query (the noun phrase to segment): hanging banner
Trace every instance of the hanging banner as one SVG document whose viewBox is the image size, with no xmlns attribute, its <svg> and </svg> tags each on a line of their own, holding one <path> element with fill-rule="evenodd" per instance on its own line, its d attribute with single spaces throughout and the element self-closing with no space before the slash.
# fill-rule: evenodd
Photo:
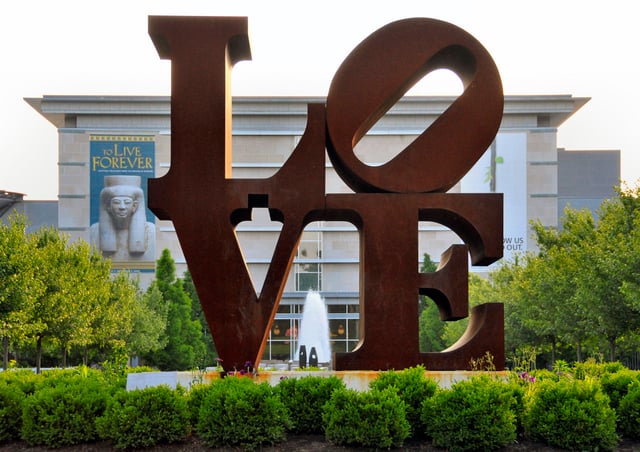
<svg viewBox="0 0 640 452">
<path fill-rule="evenodd" d="M 112 260 L 112 268 L 117 269 L 125 268 L 130 270 L 153 271 L 155 260 L 155 216 L 146 206 L 147 179 L 155 177 L 155 145 L 154 138 L 150 136 L 92 135 L 90 141 L 90 236 L 91 244 L 102 251 L 103 256 Z"/>
</svg>

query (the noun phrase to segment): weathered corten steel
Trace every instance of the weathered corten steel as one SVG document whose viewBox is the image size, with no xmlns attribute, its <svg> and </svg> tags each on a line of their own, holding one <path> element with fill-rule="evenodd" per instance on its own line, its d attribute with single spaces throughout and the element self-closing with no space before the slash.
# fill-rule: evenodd
<svg viewBox="0 0 640 452">
<path fill-rule="evenodd" d="M 148 181 L 149 206 L 159 218 L 173 221 L 224 368 L 241 367 L 246 360 L 258 364 L 304 227 L 314 220 L 350 221 L 360 232 L 360 343 L 354 352 L 334 354 L 333 367 L 338 370 L 405 368 L 421 364 L 432 370 L 469 369 L 471 360 L 492 353 L 497 369 L 504 367 L 503 313 L 501 304 L 491 303 L 474 308 L 467 333 L 449 349 L 439 353 L 419 353 L 417 294 L 427 294 L 437 303 L 444 321 L 468 317 L 468 255 L 474 264 L 487 265 L 502 257 L 502 194 L 446 194 L 469 169 L 494 140 L 502 117 L 503 97 L 499 74 L 489 54 L 473 37 L 453 25 L 430 19 L 408 19 L 387 25 L 370 36 L 350 54 L 336 73 L 325 105 L 309 104 L 307 128 L 300 142 L 278 173 L 269 179 L 232 179 L 230 71 L 237 61 L 251 58 L 246 17 L 149 17 L 149 32 L 161 57 L 172 60 L 171 167 L 166 176 Z M 465 88 L 457 100 L 406 149 L 388 163 L 374 167 L 360 161 L 352 149 L 372 125 L 421 77 L 438 68 L 448 68 L 460 76 Z M 260 295 L 256 294 L 235 234 L 235 226 L 251 217 L 251 208 L 268 207 L 272 219 L 284 223 Z M 460 236 L 466 245 L 453 245 L 442 257 L 438 271 L 421 275 L 417 269 L 419 221 L 434 221 L 448 227 Z M 325 194 L 325 147 L 337 172 L 356 193 Z"/>
<path fill-rule="evenodd" d="M 373 33 L 352 51 L 337 71 L 331 84 L 327 100 L 328 151 L 335 168 L 349 186 L 358 192 L 445 192 L 456 184 L 483 154 L 494 139 L 502 117 L 504 101 L 501 82 L 497 69 L 491 57 L 481 44 L 465 31 L 448 23 L 431 19 L 416 18 L 394 22 Z M 369 129 L 417 81 L 429 72 L 442 68 L 449 69 L 457 74 L 463 82 L 464 90 L 452 105 L 411 144 L 392 160 L 380 166 L 369 166 L 355 156 L 353 148 Z"/>
</svg>

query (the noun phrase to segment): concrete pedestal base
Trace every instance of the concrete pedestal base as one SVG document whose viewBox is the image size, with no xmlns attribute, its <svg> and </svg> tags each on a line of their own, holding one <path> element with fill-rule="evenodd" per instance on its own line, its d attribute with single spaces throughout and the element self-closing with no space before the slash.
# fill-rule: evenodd
<svg viewBox="0 0 640 452">
<path fill-rule="evenodd" d="M 380 371 L 306 371 L 302 370 L 290 371 L 264 371 L 253 377 L 244 377 L 231 376 L 225 378 L 253 378 L 257 383 L 266 382 L 273 386 L 277 385 L 283 378 L 300 378 L 306 376 L 315 376 L 324 377 L 335 376 L 342 379 L 347 388 L 362 391 L 367 391 L 370 382 L 378 377 Z M 179 385 L 187 389 L 193 384 L 200 383 L 208 383 L 221 377 L 219 372 L 215 371 L 199 372 L 146 372 L 129 374 L 127 380 L 127 390 L 141 389 L 146 387 L 164 385 L 175 388 Z M 448 388 L 456 382 L 469 379 L 476 375 L 488 373 L 481 371 L 425 371 L 426 376 L 437 381 L 441 388 Z M 506 379 L 507 371 L 491 372 L 491 374 Z"/>
</svg>

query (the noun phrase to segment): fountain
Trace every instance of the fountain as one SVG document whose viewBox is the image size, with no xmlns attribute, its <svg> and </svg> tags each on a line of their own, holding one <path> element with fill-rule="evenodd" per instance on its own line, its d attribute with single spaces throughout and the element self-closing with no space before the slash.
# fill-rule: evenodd
<svg viewBox="0 0 640 452">
<path fill-rule="evenodd" d="M 329 363 L 331 360 L 331 350 L 329 338 L 329 330 L 326 306 L 324 300 L 317 291 L 309 291 L 306 296 L 302 318 L 299 329 L 298 344 L 298 349 L 295 356 L 300 356 L 301 351 L 305 352 L 306 356 L 311 357 L 313 350 L 317 357 L 317 363 Z M 304 367 L 303 362 L 299 366 Z"/>
</svg>

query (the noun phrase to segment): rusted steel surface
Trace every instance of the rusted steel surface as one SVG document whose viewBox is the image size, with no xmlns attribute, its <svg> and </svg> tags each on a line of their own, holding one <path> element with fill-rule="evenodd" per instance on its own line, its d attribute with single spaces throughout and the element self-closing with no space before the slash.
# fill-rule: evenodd
<svg viewBox="0 0 640 452">
<path fill-rule="evenodd" d="M 504 101 L 500 77 L 492 58 L 480 43 L 463 30 L 451 24 L 433 19 L 415 18 L 394 22 L 376 31 L 355 48 L 338 69 L 331 84 L 327 100 L 328 151 L 336 170 L 356 192 L 445 192 L 458 182 L 489 147 L 498 130 L 502 116 Z M 406 149 L 390 161 L 380 166 L 371 166 L 359 161 L 352 149 L 376 121 L 417 81 L 435 69 L 448 69 L 459 75 L 465 90 L 448 109 Z"/>
<path fill-rule="evenodd" d="M 311 221 L 336 220 L 352 222 L 359 229 L 361 250 L 360 343 L 354 352 L 335 354 L 332 365 L 336 370 L 404 368 L 421 364 L 432 370 L 469 369 L 471 359 L 492 353 L 498 371 L 504 367 L 503 306 L 490 303 L 474 309 L 468 331 L 455 346 L 441 353 L 420 353 L 418 343 L 418 293 L 430 295 L 437 303 L 443 319 L 456 319 L 468 316 L 468 253 L 475 264 L 487 265 L 502 257 L 502 194 L 445 194 L 485 152 L 498 131 L 504 101 L 498 71 L 486 50 L 466 32 L 450 24 L 430 19 L 411 19 L 390 24 L 374 33 L 350 54 L 336 74 L 325 105 L 309 104 L 307 128 L 300 142 L 282 168 L 270 179 L 231 179 L 231 120 L 230 73 L 234 62 L 251 58 L 246 18 L 192 17 L 149 17 L 149 31 L 161 57 L 172 60 L 171 167 L 166 176 L 148 181 L 149 206 L 160 219 L 172 220 L 225 370 L 242 367 L 246 360 L 258 364 L 303 230 Z M 406 149 L 385 165 L 374 167 L 357 160 L 352 147 L 416 80 L 437 68 L 449 68 L 460 76 L 466 89 L 444 114 Z M 272 219 L 284 223 L 261 293 L 257 296 L 235 235 L 236 225 L 250 218 L 252 208 L 268 207 Z M 452 228 L 467 245 L 456 245 L 444 254 L 438 272 L 420 275 L 417 268 L 419 221 L 434 221 Z M 350 194 L 325 194 L 325 147 L 338 174 L 357 192 Z"/>
</svg>

